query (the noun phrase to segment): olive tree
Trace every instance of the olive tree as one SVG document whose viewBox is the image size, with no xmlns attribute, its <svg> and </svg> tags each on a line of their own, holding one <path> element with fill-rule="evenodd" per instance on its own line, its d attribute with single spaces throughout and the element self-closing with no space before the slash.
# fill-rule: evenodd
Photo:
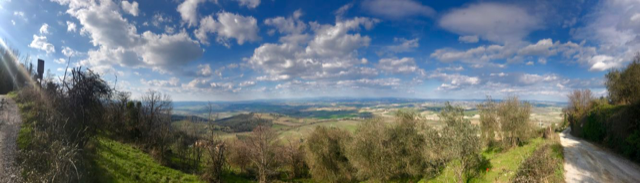
<svg viewBox="0 0 640 183">
<path fill-rule="evenodd" d="M 478 136 L 479 130 L 475 125 L 471 124 L 469 120 L 464 119 L 464 111 L 462 108 L 453 106 L 448 102 L 447 102 L 439 115 L 440 119 L 446 123 L 446 125 L 442 130 L 443 143 L 446 144 L 447 149 L 446 153 L 451 156 L 451 159 L 460 162 L 459 166 L 455 166 L 455 172 L 458 182 L 463 182 L 466 174 L 480 163 L 481 141 Z"/>
</svg>

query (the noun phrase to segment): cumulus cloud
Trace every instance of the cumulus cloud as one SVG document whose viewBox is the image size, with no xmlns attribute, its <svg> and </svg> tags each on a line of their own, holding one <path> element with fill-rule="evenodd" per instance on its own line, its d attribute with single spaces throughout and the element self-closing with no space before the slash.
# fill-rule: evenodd
<svg viewBox="0 0 640 183">
<path fill-rule="evenodd" d="M 391 87 L 398 86 L 401 84 L 401 80 L 398 78 L 384 78 L 372 79 L 362 78 L 364 79 L 350 80 L 342 80 L 337 82 L 337 85 L 342 86 L 352 87 L 359 88 L 364 86 L 365 87 Z"/>
<path fill-rule="evenodd" d="M 335 17 L 340 17 L 344 16 L 344 15 L 347 11 L 353 7 L 353 3 L 349 3 L 347 4 L 342 6 L 337 10 L 333 13 L 337 16 Z"/>
<path fill-rule="evenodd" d="M 185 30 L 179 32 L 174 34 L 157 34 L 147 31 L 141 34 L 138 34 L 136 27 L 128 22 L 121 15 L 118 10 L 121 7 L 111 1 L 100 1 L 100 3 L 93 1 L 57 1 L 62 5 L 69 5 L 67 13 L 73 17 L 77 18 L 82 28 L 81 33 L 88 36 L 91 40 L 91 43 L 98 49 L 92 49 L 87 52 L 88 57 L 79 63 L 91 66 L 97 71 L 113 70 L 114 69 L 110 66 L 114 64 L 122 66 L 139 67 L 145 67 L 164 72 L 173 71 L 178 67 L 198 58 L 202 55 L 202 50 L 197 42 L 189 37 Z"/>
<path fill-rule="evenodd" d="M 255 49 L 253 56 L 247 59 L 248 62 L 255 70 L 264 72 L 268 75 L 257 79 L 261 80 L 284 80 L 300 78 L 330 78 L 322 76 L 330 76 L 336 74 L 352 75 L 355 74 L 367 74 L 372 72 L 355 69 L 350 71 L 349 68 L 355 67 L 361 64 L 361 59 L 356 58 L 356 50 L 369 45 L 371 39 L 367 36 L 363 36 L 357 33 L 353 34 L 349 32 L 358 30 L 362 27 L 369 30 L 378 20 L 366 18 L 355 18 L 349 20 L 339 21 L 334 25 L 314 25 L 314 35 L 312 39 L 306 42 L 294 43 L 288 42 L 284 42 L 280 44 L 266 43 Z"/>
<path fill-rule="evenodd" d="M 576 79 L 566 78 L 554 73 L 543 74 L 521 73 L 516 72 L 510 73 L 501 72 L 497 73 L 483 74 L 472 76 L 455 73 L 444 73 L 437 71 L 427 77 L 440 80 L 442 83 L 436 90 L 448 96 L 459 94 L 468 95 L 474 95 L 483 96 L 490 95 L 494 97 L 504 97 L 516 94 L 522 97 L 549 98 L 565 100 L 567 93 L 575 89 L 590 88 L 595 90 L 604 88 L 603 81 L 600 77 L 588 79 Z"/>
<path fill-rule="evenodd" d="M 450 74 L 438 72 L 436 72 L 429 75 L 428 78 L 441 80 L 442 84 L 436 89 L 441 90 L 454 90 L 459 89 L 466 86 L 479 84 L 481 80 L 480 79 L 479 77 L 474 77 L 458 74 Z"/>
<path fill-rule="evenodd" d="M 415 62 L 414 58 L 405 57 L 400 59 L 394 58 L 388 58 L 380 59 L 378 65 L 377 63 L 377 68 L 386 73 L 399 74 L 397 73 L 404 74 L 414 73 L 418 72 L 423 73 L 425 72 L 420 69 L 419 69 Z"/>
<path fill-rule="evenodd" d="M 465 36 L 472 35 L 476 35 L 485 40 L 501 43 L 519 41 L 526 36 L 532 31 L 541 28 L 542 22 L 539 17 L 531 15 L 524 9 L 518 6 L 494 3 L 480 3 L 467 6 L 463 8 L 455 9 L 443 15 L 439 21 L 439 25 L 443 28 L 452 32 Z"/>
<path fill-rule="evenodd" d="M 251 8 L 251 9 L 255 8 L 259 5 L 261 1 L 259 0 L 235 0 L 238 1 L 240 6 L 246 6 L 247 8 Z"/>
<path fill-rule="evenodd" d="M 468 36 L 460 36 L 458 39 L 458 41 L 465 43 L 476 43 L 480 40 L 479 39 L 477 35 L 470 35 Z"/>
<path fill-rule="evenodd" d="M 77 26 L 74 22 L 66 21 L 67 27 L 67 31 L 70 32 L 76 32 L 77 28 Z"/>
<path fill-rule="evenodd" d="M 36 49 L 38 49 L 46 52 L 47 54 L 55 52 L 55 50 L 54 45 L 48 42 L 46 36 L 41 36 L 33 35 L 33 40 L 29 45 L 29 47 Z"/>
<path fill-rule="evenodd" d="M 65 64 L 66 62 L 66 60 L 62 58 L 57 58 L 59 59 L 54 59 L 54 62 L 60 64 Z"/>
<path fill-rule="evenodd" d="M 162 34 L 158 35 L 148 31 L 142 34 L 143 39 L 146 40 L 146 44 L 143 45 L 137 50 L 143 61 L 147 64 L 158 69 L 165 70 L 176 66 L 186 65 L 185 64 L 202 56 L 202 51 L 199 45 L 196 41 L 191 39 L 185 31 L 172 35 Z"/>
<path fill-rule="evenodd" d="M 362 2 L 362 8 L 374 15 L 375 15 L 391 19 L 401 19 L 410 17 L 421 16 L 434 16 L 436 12 L 433 8 L 423 5 L 420 3 L 413 0 L 397 0 L 393 1 L 385 0 L 367 0 Z"/>
<path fill-rule="evenodd" d="M 458 61 L 469 64 L 474 67 L 481 67 L 489 65 L 502 66 L 500 63 L 493 62 L 505 60 L 504 64 L 511 63 L 522 63 L 528 59 L 537 58 L 540 64 L 546 64 L 547 57 L 560 55 L 565 59 L 572 60 L 568 63 L 576 63 L 591 66 L 591 61 L 593 56 L 597 55 L 595 47 L 586 46 L 584 42 L 579 44 L 569 41 L 565 43 L 555 42 L 549 39 L 542 39 L 535 43 L 528 43 L 524 42 L 514 43 L 509 43 L 502 45 L 495 44 L 491 45 L 484 45 L 465 50 L 459 50 L 451 48 L 444 48 L 435 50 L 430 56 L 437 59 L 442 62 L 451 62 Z"/>
<path fill-rule="evenodd" d="M 539 40 L 536 44 L 529 45 L 519 50 L 518 53 L 519 55 L 528 56 L 549 56 L 554 55 L 556 54 L 556 50 L 551 49 L 554 45 L 552 39 L 541 39 L 543 40 Z"/>
<path fill-rule="evenodd" d="M 640 2 L 636 1 L 613 0 L 609 1 L 599 1 L 592 12 L 585 16 L 585 26 L 577 27 L 573 33 L 574 39 L 587 40 L 596 44 L 598 53 L 582 62 L 589 66 L 589 71 L 603 71 L 612 68 L 618 68 L 625 65 L 633 59 L 640 47 L 640 20 L 637 12 L 640 12 Z"/>
<path fill-rule="evenodd" d="M 198 75 L 205 76 L 209 76 L 213 73 L 211 68 L 209 64 L 200 64 L 202 65 L 198 65 L 198 69 L 199 69 L 197 73 Z"/>
<path fill-rule="evenodd" d="M 245 82 L 241 82 L 239 85 L 240 87 L 244 87 L 253 86 L 256 84 L 254 81 L 243 81 Z"/>
<path fill-rule="evenodd" d="M 155 87 L 173 87 L 178 86 L 178 85 L 180 81 L 178 78 L 174 77 L 171 78 L 167 80 L 145 80 L 144 78 L 140 79 L 140 82 L 145 85 Z"/>
<path fill-rule="evenodd" d="M 62 52 L 66 57 L 74 57 L 80 55 L 81 53 L 75 50 L 65 46 L 64 47 L 63 45 L 61 53 Z"/>
<path fill-rule="evenodd" d="M 135 1 L 134 1 L 131 3 L 127 1 L 122 1 L 122 7 L 123 11 L 130 14 L 134 16 L 138 16 L 139 12 L 138 6 L 139 6 L 137 2 Z"/>
<path fill-rule="evenodd" d="M 395 42 L 400 44 L 388 46 L 386 47 L 387 49 L 388 50 L 395 53 L 408 52 L 414 51 L 414 49 L 419 47 L 419 38 L 411 39 L 410 40 L 403 38 L 394 38 L 394 42 Z"/>
<path fill-rule="evenodd" d="M 589 62 L 592 66 L 588 69 L 591 71 L 603 71 L 608 70 L 612 68 L 616 68 L 621 66 L 622 60 L 622 58 L 616 58 L 611 56 L 603 55 L 597 55 L 593 57 L 592 57 Z"/>
<path fill-rule="evenodd" d="M 39 32 L 42 34 L 50 34 L 49 30 L 48 29 L 48 24 L 44 23 L 46 24 L 44 24 L 40 27 Z"/>
<path fill-rule="evenodd" d="M 299 18 L 302 14 L 301 10 L 297 10 L 294 12 L 298 12 L 296 16 L 286 17 L 288 18 L 282 17 L 278 17 L 266 19 L 264 22 L 267 25 L 275 27 L 278 32 L 284 34 L 300 34 L 306 30 L 307 26 L 303 21 L 299 20 Z M 296 13 L 293 14 L 296 15 Z"/>
<path fill-rule="evenodd" d="M 236 39 L 237 44 L 241 45 L 248 41 L 257 41 L 261 38 L 258 35 L 259 30 L 257 24 L 257 20 L 251 16 L 244 16 L 227 12 L 221 12 L 216 14 L 217 16 L 217 20 L 212 17 L 211 15 L 203 18 L 200 22 L 200 26 L 194 33 L 200 42 L 206 45 L 210 44 L 209 43 L 208 33 L 216 33 L 217 35 L 216 41 L 230 48 L 229 39 Z"/>
<path fill-rule="evenodd" d="M 180 14 L 183 22 L 184 22 L 189 26 L 187 27 L 197 26 L 198 20 L 198 16 L 197 11 L 198 5 L 205 2 L 205 0 L 185 0 L 184 2 L 180 4 L 177 8 L 177 10 Z"/>
</svg>

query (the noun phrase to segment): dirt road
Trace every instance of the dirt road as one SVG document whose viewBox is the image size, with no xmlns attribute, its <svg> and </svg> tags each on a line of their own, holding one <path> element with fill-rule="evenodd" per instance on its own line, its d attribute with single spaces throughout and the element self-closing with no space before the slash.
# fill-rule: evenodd
<svg viewBox="0 0 640 183">
<path fill-rule="evenodd" d="M 605 149 L 603 149 L 581 139 L 574 137 L 569 134 L 569 128 L 560 134 L 561 139 L 561 143 L 564 148 L 564 153 L 565 159 L 564 163 L 565 175 L 565 180 L 567 183 L 580 182 L 624 182 L 635 183 L 640 182 L 640 167 L 629 160 L 623 158 Z"/>
<path fill-rule="evenodd" d="M 10 99 L 3 95 L 0 95 L 0 100 L 5 99 L 6 103 L 2 104 L 2 108 L 0 108 L 0 182 L 20 182 L 19 170 L 16 166 L 17 146 L 16 140 L 20 126 L 21 120 L 17 107 L 14 102 Z"/>
</svg>

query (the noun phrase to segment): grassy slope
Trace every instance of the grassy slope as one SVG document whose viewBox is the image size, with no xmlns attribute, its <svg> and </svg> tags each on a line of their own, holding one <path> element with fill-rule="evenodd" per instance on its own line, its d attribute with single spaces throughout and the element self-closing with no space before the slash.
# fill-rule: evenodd
<svg viewBox="0 0 640 183">
<path fill-rule="evenodd" d="M 177 170 L 162 166 L 155 161 L 147 154 L 129 145 L 120 143 L 110 139 L 102 137 L 98 137 L 95 144 L 96 146 L 95 153 L 88 156 L 95 166 L 93 173 L 95 173 L 95 181 L 100 182 L 195 182 L 203 182 L 197 176 L 183 173 Z M 17 141 L 19 149 L 25 149 L 31 143 L 32 123 L 35 112 L 29 109 L 34 105 L 31 103 L 18 103 L 19 110 L 23 119 L 23 123 L 19 132 Z M 8 95 L 15 99 L 15 94 Z"/>
<path fill-rule="evenodd" d="M 486 169 L 478 176 L 471 179 L 467 182 L 508 182 L 515 174 L 518 168 L 523 161 L 545 141 L 540 138 L 536 138 L 529 143 L 523 146 L 514 148 L 507 151 L 497 153 L 493 151 L 483 152 L 482 155 L 491 162 L 489 165 L 490 169 L 486 173 Z M 435 178 L 428 180 L 423 180 L 420 182 L 456 182 L 455 175 L 453 170 L 450 166 L 445 168 L 443 172 Z"/>
<path fill-rule="evenodd" d="M 186 174 L 180 171 L 165 167 L 159 164 L 147 154 L 129 145 L 125 144 L 103 137 L 98 137 L 97 140 L 95 154 L 91 156 L 94 162 L 96 175 L 96 180 L 104 182 L 190 182 L 202 182 L 197 175 Z"/>
</svg>

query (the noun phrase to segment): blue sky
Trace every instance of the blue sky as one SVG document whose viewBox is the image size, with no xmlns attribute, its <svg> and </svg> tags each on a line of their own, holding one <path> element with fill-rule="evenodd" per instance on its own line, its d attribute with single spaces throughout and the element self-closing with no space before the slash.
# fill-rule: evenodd
<svg viewBox="0 0 640 183">
<path fill-rule="evenodd" d="M 488 95 L 498 98 L 513 95 L 526 99 L 564 101 L 568 92 L 574 89 L 590 88 L 598 95 L 604 95 L 603 76 L 608 70 L 622 67 L 632 60 L 640 45 L 640 2 L 628 0 L 586 1 L 460 1 L 372 0 L 337 1 L 233 0 L 114 0 L 0 0 L 0 36 L 10 47 L 20 50 L 22 55 L 46 60 L 48 69 L 57 76 L 62 75 L 66 62 L 96 71 L 112 84 L 117 80 L 117 89 L 133 92 L 134 98 L 149 90 L 156 90 L 169 94 L 177 101 L 223 101 L 283 98 L 323 97 L 397 97 L 453 99 L 481 99 Z"/>
</svg>

